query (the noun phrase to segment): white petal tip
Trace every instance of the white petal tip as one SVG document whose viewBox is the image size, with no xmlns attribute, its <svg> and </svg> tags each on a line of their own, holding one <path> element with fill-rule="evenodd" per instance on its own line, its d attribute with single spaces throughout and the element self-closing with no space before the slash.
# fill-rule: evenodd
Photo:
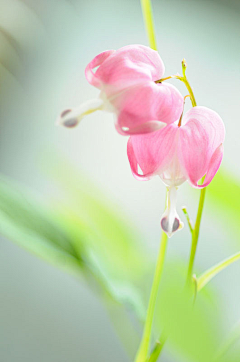
<svg viewBox="0 0 240 362">
<path fill-rule="evenodd" d="M 167 234 L 170 239 L 177 231 L 181 230 L 184 226 L 183 222 L 177 217 L 175 217 L 172 227 L 170 229 L 169 221 L 167 217 L 166 216 L 161 219 L 161 227 L 163 231 Z"/>
</svg>

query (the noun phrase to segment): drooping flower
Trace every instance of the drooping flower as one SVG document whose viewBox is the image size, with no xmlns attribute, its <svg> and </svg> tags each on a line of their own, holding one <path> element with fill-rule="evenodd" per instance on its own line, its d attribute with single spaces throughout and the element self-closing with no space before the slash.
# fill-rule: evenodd
<svg viewBox="0 0 240 362">
<path fill-rule="evenodd" d="M 223 155 L 223 143 L 225 135 L 225 130 L 223 122 L 219 115 L 215 112 L 205 107 L 197 106 L 188 111 L 183 118 L 181 124 L 176 122 L 160 130 L 150 134 L 144 135 L 134 135 L 129 138 L 127 151 L 130 164 L 133 174 L 137 179 L 143 180 L 147 180 L 156 175 L 160 177 L 168 189 L 168 195 L 167 206 L 161 220 L 161 228 L 170 236 L 176 231 L 180 229 L 183 225 L 176 211 L 176 191 L 178 187 L 187 180 L 193 187 L 202 188 L 206 186 L 211 182 L 217 171 L 221 163 Z M 203 184 L 197 184 L 205 174 L 205 178 Z"/>
<path fill-rule="evenodd" d="M 171 123 L 176 121 L 180 116 L 183 110 L 183 98 L 179 91 L 171 84 L 154 83 L 163 77 L 165 68 L 163 63 L 158 53 L 150 48 L 142 45 L 130 45 L 119 49 L 106 51 L 98 55 L 90 62 L 86 68 L 85 73 L 87 79 L 90 84 L 100 89 L 100 93 L 99 98 L 91 100 L 74 109 L 68 109 L 62 112 L 58 119 L 57 123 L 66 127 L 72 128 L 76 126 L 84 116 L 98 110 L 102 110 L 112 112 L 116 115 L 116 120 L 115 125 L 118 132 L 122 134 L 131 134 L 146 133 L 158 130 Z"/>
</svg>

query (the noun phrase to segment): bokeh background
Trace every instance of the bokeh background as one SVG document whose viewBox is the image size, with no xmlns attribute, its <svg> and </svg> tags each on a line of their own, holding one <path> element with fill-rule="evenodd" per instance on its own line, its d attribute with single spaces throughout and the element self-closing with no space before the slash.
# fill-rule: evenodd
<svg viewBox="0 0 240 362">
<path fill-rule="evenodd" d="M 159 246 L 160 230 L 159 221 L 164 208 L 165 188 L 157 177 L 149 182 L 137 182 L 132 176 L 126 154 L 127 139 L 118 135 L 115 131 L 111 115 L 98 112 L 89 116 L 73 131 L 55 126 L 55 118 L 64 108 L 73 106 L 97 96 L 98 91 L 89 85 L 84 76 L 85 65 L 97 54 L 108 49 L 116 49 L 125 45 L 135 43 L 148 44 L 141 13 L 140 1 L 134 0 L 0 0 L 0 153 L 1 173 L 30 188 L 43 198 L 51 198 L 56 192 L 49 175 L 54 167 L 56 157 L 67 159 L 97 186 L 123 215 L 129 224 L 137 230 L 143 244 L 154 259 Z M 0 240 L 0 341 L 1 361 L 10 362 L 120 361 L 129 361 L 128 357 L 116 335 L 108 315 L 102 303 L 85 281 L 79 281 L 30 254 L 4 238 Z M 187 74 L 195 93 L 197 103 L 212 108 L 220 114 L 226 124 L 226 137 L 223 170 L 240 179 L 239 155 L 240 147 L 239 97 L 240 93 L 240 2 L 236 0 L 188 0 L 152 0 L 159 52 L 166 66 L 166 76 L 181 71 L 181 59 L 186 58 L 188 65 Z M 234 192 L 229 198 L 227 187 L 218 189 L 226 205 L 221 211 L 215 204 L 214 197 L 207 196 L 195 269 L 202 271 L 240 249 L 237 208 L 234 221 L 228 211 L 232 201 L 240 200 L 239 189 L 236 182 Z M 240 317 L 240 263 L 235 263 L 212 282 L 219 299 L 226 329 L 231 327 Z M 190 247 L 190 235 L 187 225 L 169 241 L 168 258 L 177 257 L 187 261 Z M 196 215 L 198 192 L 186 184 L 181 187 L 178 193 L 178 211 L 182 218 L 181 206 L 186 205 L 192 218 Z M 174 81 L 175 85 L 184 93 L 184 86 Z M 164 361 L 173 361 L 167 354 Z M 186 110 L 190 106 L 187 99 Z"/>
</svg>

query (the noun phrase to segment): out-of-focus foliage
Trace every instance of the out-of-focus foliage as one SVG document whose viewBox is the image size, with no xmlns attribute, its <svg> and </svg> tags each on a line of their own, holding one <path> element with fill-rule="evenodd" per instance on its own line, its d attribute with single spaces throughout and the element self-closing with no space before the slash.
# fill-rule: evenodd
<svg viewBox="0 0 240 362">
<path fill-rule="evenodd" d="M 126 313 L 126 307 L 132 309 L 139 321 L 143 321 L 146 308 L 144 294 L 143 282 L 151 268 L 151 256 L 145 252 L 139 240 L 130 226 L 128 221 L 124 219 L 117 205 L 112 204 L 82 175 L 78 173 L 66 162 L 56 158 L 55 167 L 48 171 L 58 188 L 58 197 L 45 204 L 25 189 L 2 177 L 0 181 L 0 233 L 36 255 L 61 268 L 77 276 L 84 276 L 91 283 L 104 299 L 119 335 L 133 356 L 139 337 L 131 320 Z M 168 342 L 174 349 L 179 357 L 183 356 L 192 362 L 201 362 L 212 361 L 222 342 L 219 335 L 221 330 L 221 316 L 217 308 L 216 295 L 208 288 L 207 293 L 199 293 L 193 309 L 193 299 L 185 289 L 186 270 L 181 262 L 168 263 L 160 289 L 156 312 L 155 341 L 159 336 L 162 330 L 168 337 Z M 219 175 L 223 181 L 227 176 Z M 210 191 L 212 200 L 215 194 Z M 229 360 L 235 361 L 233 355 Z M 223 356 L 220 361 L 225 361 Z"/>
<path fill-rule="evenodd" d="M 240 225 L 239 221 L 240 215 L 240 180 L 235 176 L 229 173 L 225 170 L 220 170 L 215 177 L 211 183 L 208 187 L 207 192 L 207 202 L 209 202 L 214 211 L 215 218 L 224 222 L 224 225 L 229 225 L 228 231 L 234 233 L 234 238 L 229 238 L 229 240 L 232 239 L 239 245 L 240 237 Z"/>
<path fill-rule="evenodd" d="M 7 179 L 1 178 L 0 183 L 0 230 L 1 234 L 17 243 L 22 247 L 54 264 L 72 272 L 80 271 L 83 265 L 83 261 L 81 253 L 74 245 L 73 241 L 57 220 L 56 216 L 51 212 L 49 208 L 45 206 L 24 189 L 17 187 L 14 183 Z"/>
<path fill-rule="evenodd" d="M 143 321 L 145 316 L 144 291 L 140 286 L 145 279 L 151 260 L 150 255 L 144 252 L 139 240 L 127 222 L 121 216 L 116 205 L 110 205 L 103 196 L 99 196 L 99 191 L 88 182 L 83 176 L 78 174 L 68 164 L 60 163 L 55 175 L 64 196 L 61 201 L 54 201 L 45 204 L 23 187 L 19 187 L 13 182 L 1 177 L 0 182 L 0 233 L 24 248 L 54 265 L 78 277 L 82 276 L 86 277 L 88 282 L 104 299 L 117 330 L 132 356 L 135 352 L 139 337 L 134 328 L 131 320 L 122 307 L 132 310 L 139 321 Z M 121 323 L 118 321 L 121 314 Z"/>
<path fill-rule="evenodd" d="M 156 314 L 157 329 L 161 329 L 163 333 L 167 336 L 167 342 L 175 351 L 178 357 L 186 357 L 182 360 L 190 362 L 209 362 L 214 360 L 216 352 L 219 346 L 220 336 L 220 330 L 221 316 L 220 312 L 217 308 L 217 298 L 213 293 L 210 300 L 205 294 L 198 295 L 194 304 L 193 297 L 186 285 L 186 272 L 182 264 L 178 260 L 173 263 L 169 263 L 164 273 L 164 277 L 159 292 Z"/>
<path fill-rule="evenodd" d="M 61 182 L 67 182 L 70 199 L 51 207 L 44 205 L 28 192 L 18 188 L 8 180 L 1 180 L 0 187 L 0 230 L 1 234 L 16 242 L 21 246 L 52 263 L 75 274 L 82 271 L 92 275 L 105 291 L 116 301 L 126 304 L 135 310 L 140 320 L 144 315 L 144 307 L 139 290 L 135 285 L 146 271 L 147 258 L 140 246 L 134 238 L 129 226 L 118 217 L 114 207 L 107 206 L 105 201 L 101 201 L 93 196 L 94 192 L 87 181 L 83 187 L 83 178 L 73 174 L 70 169 L 64 171 L 65 177 L 61 178 Z"/>
<path fill-rule="evenodd" d="M 236 261 L 240 259 L 240 252 L 237 253 L 221 262 L 214 266 L 209 269 L 199 276 L 198 277 L 196 280 L 197 286 L 197 290 L 200 291 L 206 284 L 210 282 L 212 278 L 214 278 L 217 274 Z"/>
<path fill-rule="evenodd" d="M 240 322 L 238 322 L 231 331 L 227 334 L 226 338 L 219 349 L 217 353 L 217 359 L 215 359 L 219 362 L 237 362 L 239 361 L 240 351 Z"/>
</svg>

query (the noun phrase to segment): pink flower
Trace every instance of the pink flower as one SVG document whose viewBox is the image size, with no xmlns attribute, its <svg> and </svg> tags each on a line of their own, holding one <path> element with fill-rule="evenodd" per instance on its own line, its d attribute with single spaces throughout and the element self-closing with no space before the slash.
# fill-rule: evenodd
<svg viewBox="0 0 240 362">
<path fill-rule="evenodd" d="M 97 110 L 101 110 L 112 112 L 116 115 L 116 128 L 119 133 L 126 134 L 146 133 L 158 130 L 171 123 L 176 121 L 180 116 L 183 110 L 183 97 L 175 87 L 170 84 L 155 83 L 155 81 L 162 78 L 165 70 L 164 65 L 158 53 L 148 47 L 140 45 L 130 45 L 119 49 L 106 51 L 98 55 L 90 62 L 86 68 L 85 73 L 87 79 L 90 84 L 100 89 L 100 93 L 99 98 L 89 101 L 79 106 L 78 108 L 65 110 L 58 119 L 58 124 L 71 128 L 77 125 L 84 116 Z"/>
<path fill-rule="evenodd" d="M 197 106 L 188 111 L 183 118 L 181 125 L 173 123 L 162 129 L 151 134 L 130 136 L 128 143 L 128 157 L 133 174 L 137 179 L 146 180 L 158 174 L 168 189 L 168 198 L 167 207 L 161 220 L 161 228 L 170 236 L 183 226 L 176 211 L 176 193 L 177 187 L 187 180 L 193 187 L 202 188 L 206 186 L 211 182 L 217 171 L 221 163 L 223 155 L 223 143 L 225 135 L 225 130 L 223 122 L 219 115 L 215 112 L 205 107 L 201 107 Z M 203 185 L 199 185 L 198 181 L 206 174 Z"/>
</svg>

